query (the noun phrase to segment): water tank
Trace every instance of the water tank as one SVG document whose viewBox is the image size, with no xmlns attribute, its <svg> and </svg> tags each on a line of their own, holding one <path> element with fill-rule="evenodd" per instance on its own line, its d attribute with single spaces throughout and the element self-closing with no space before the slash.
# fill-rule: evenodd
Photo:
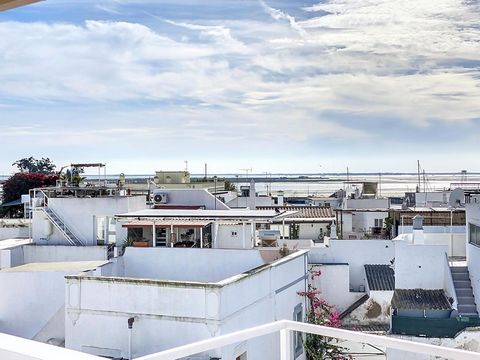
<svg viewBox="0 0 480 360">
<path fill-rule="evenodd" d="M 45 238 L 49 238 L 53 233 L 53 224 L 49 221 L 51 220 L 45 219 L 44 222 L 44 236 Z"/>
</svg>

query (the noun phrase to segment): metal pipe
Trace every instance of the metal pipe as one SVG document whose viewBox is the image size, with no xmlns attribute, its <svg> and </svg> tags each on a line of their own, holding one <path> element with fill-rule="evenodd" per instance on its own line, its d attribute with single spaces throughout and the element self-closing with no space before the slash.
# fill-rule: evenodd
<svg viewBox="0 0 480 360">
<path fill-rule="evenodd" d="M 132 338 L 133 324 L 135 320 L 134 317 L 130 317 L 127 321 L 128 325 L 128 359 L 131 360 L 132 360 Z"/>
</svg>

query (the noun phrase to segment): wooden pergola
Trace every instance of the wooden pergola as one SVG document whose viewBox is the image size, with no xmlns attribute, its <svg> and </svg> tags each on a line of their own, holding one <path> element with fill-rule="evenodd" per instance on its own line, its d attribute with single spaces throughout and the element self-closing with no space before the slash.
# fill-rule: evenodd
<svg viewBox="0 0 480 360">
<path fill-rule="evenodd" d="M 41 1 L 42 0 L 0 0 L 0 11 L 10 10 L 10 9 L 30 4 Z"/>
</svg>

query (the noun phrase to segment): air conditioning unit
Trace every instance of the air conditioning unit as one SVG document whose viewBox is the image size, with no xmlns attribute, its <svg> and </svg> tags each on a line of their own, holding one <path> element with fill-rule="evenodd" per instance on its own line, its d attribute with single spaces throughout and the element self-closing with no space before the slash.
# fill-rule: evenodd
<svg viewBox="0 0 480 360">
<path fill-rule="evenodd" d="M 164 193 L 157 193 L 154 195 L 154 199 L 153 199 L 155 204 L 167 204 L 168 202 L 168 194 Z"/>
</svg>

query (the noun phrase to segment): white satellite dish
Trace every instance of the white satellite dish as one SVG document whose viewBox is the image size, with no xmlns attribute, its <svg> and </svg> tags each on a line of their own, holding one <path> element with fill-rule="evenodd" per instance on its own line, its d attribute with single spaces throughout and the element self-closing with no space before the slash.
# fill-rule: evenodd
<svg viewBox="0 0 480 360">
<path fill-rule="evenodd" d="M 450 195 L 449 202 L 449 206 L 453 208 L 460 207 L 458 206 L 463 206 L 465 203 L 465 194 L 462 188 L 455 188 Z"/>
</svg>

